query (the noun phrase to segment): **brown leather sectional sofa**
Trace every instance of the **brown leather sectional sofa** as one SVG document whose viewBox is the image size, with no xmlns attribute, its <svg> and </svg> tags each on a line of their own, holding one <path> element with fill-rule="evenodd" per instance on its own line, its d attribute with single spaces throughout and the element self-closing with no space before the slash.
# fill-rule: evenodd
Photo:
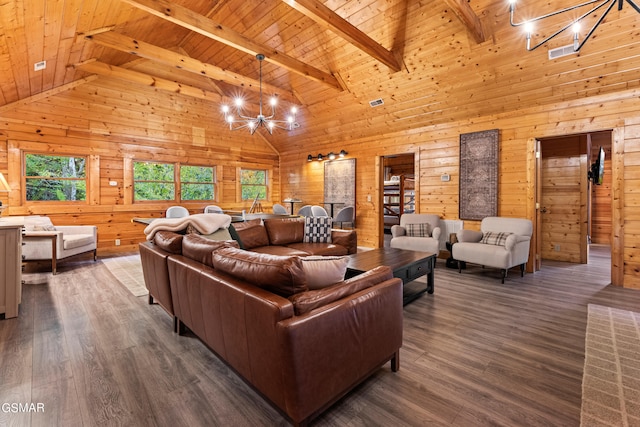
<svg viewBox="0 0 640 427">
<path fill-rule="evenodd" d="M 390 360 L 393 372 L 399 368 L 399 349 L 402 344 L 402 284 L 387 267 L 379 267 L 359 276 L 320 290 L 307 291 L 302 263 L 298 255 L 276 255 L 242 250 L 236 241 L 216 242 L 197 235 L 181 235 L 170 232 L 158 232 L 153 242 L 140 243 L 140 249 L 147 286 L 164 308 L 176 317 L 179 331 L 187 327 L 213 351 L 296 425 L 305 424 Z M 169 295 L 159 289 L 165 285 L 169 285 Z M 264 245 L 256 247 L 273 246 L 289 247 L 282 245 Z M 250 241 L 241 237 L 243 243 Z M 300 247 L 289 248 L 298 251 Z"/>
</svg>

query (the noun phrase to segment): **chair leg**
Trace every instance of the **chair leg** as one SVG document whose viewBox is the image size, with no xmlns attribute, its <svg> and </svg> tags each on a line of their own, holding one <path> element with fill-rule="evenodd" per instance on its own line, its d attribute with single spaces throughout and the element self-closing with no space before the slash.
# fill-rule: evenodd
<svg viewBox="0 0 640 427">
<path fill-rule="evenodd" d="M 521 277 L 524 277 L 526 263 L 524 263 L 520 265 Z"/>
<path fill-rule="evenodd" d="M 507 269 L 503 269 L 501 270 L 502 274 L 502 284 L 504 284 L 506 276 L 507 276 Z"/>
</svg>

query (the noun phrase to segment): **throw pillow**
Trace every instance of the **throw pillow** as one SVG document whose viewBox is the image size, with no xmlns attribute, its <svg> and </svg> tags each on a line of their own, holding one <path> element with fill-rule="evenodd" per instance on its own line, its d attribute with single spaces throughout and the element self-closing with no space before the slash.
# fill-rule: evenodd
<svg viewBox="0 0 640 427">
<path fill-rule="evenodd" d="M 332 243 L 331 239 L 332 217 L 305 217 L 305 226 L 304 243 Z"/>
<path fill-rule="evenodd" d="M 238 235 L 244 249 L 249 250 L 255 248 L 270 245 L 267 232 L 264 226 L 260 222 L 256 223 L 253 223 L 245 227 L 234 226 L 237 234 Z"/>
<path fill-rule="evenodd" d="M 431 227 L 429 223 L 415 223 L 413 224 L 405 224 L 404 226 L 406 230 L 406 235 L 413 237 L 431 237 Z"/>
<path fill-rule="evenodd" d="M 307 280 L 307 285 L 309 289 L 320 289 L 337 283 L 343 281 L 349 260 L 348 256 L 309 256 L 307 257 L 302 257 L 302 264 Z"/>
<path fill-rule="evenodd" d="M 481 243 L 501 246 L 505 246 L 508 237 L 514 233 L 506 232 L 484 232 L 482 238 Z"/>
<path fill-rule="evenodd" d="M 215 269 L 253 285 L 270 291 L 285 297 L 308 290 L 301 259 L 296 256 L 283 256 L 252 252 L 230 247 L 224 247 L 213 252 L 213 265 Z"/>
</svg>

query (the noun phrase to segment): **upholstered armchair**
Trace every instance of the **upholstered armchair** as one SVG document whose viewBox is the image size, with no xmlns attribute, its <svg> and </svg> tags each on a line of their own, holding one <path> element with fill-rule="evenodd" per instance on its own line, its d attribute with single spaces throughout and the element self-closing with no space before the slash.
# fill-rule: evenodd
<svg viewBox="0 0 640 427">
<path fill-rule="evenodd" d="M 457 234 L 457 243 L 453 244 L 452 255 L 455 260 L 501 269 L 503 283 L 510 268 L 520 266 L 521 277 L 523 277 L 527 260 L 529 256 L 530 242 L 533 229 L 531 221 L 527 219 L 500 217 L 485 217 L 481 223 L 481 231 L 467 230 L 460 230 Z"/>
<path fill-rule="evenodd" d="M 57 261 L 63 260 L 72 256 L 89 252 L 93 252 L 93 258 L 96 262 L 97 254 L 97 226 L 53 226 L 50 219 L 44 216 L 24 216 L 24 223 L 25 230 L 22 250 L 23 260 L 27 261 L 44 260 L 51 260 L 53 274 L 57 274 Z"/>
<path fill-rule="evenodd" d="M 403 214 L 400 218 L 400 224 L 391 226 L 392 238 L 389 245 L 393 248 L 435 253 L 439 254 L 439 241 L 441 232 L 440 223 L 440 217 L 435 214 Z"/>
</svg>

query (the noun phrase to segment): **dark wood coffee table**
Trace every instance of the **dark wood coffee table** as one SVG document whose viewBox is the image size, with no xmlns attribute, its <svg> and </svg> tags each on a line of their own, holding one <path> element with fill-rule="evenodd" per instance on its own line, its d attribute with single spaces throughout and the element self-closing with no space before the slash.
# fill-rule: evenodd
<svg viewBox="0 0 640 427">
<path fill-rule="evenodd" d="M 358 275 L 382 265 L 390 267 L 393 271 L 393 276 L 402 279 L 404 285 L 422 276 L 427 275 L 427 286 L 412 292 L 405 291 L 403 298 L 404 306 L 426 292 L 430 294 L 434 293 L 434 272 L 436 257 L 436 253 L 422 252 L 385 247 L 356 253 L 348 256 L 351 258 L 347 267 L 346 278 L 350 278 Z"/>
</svg>

